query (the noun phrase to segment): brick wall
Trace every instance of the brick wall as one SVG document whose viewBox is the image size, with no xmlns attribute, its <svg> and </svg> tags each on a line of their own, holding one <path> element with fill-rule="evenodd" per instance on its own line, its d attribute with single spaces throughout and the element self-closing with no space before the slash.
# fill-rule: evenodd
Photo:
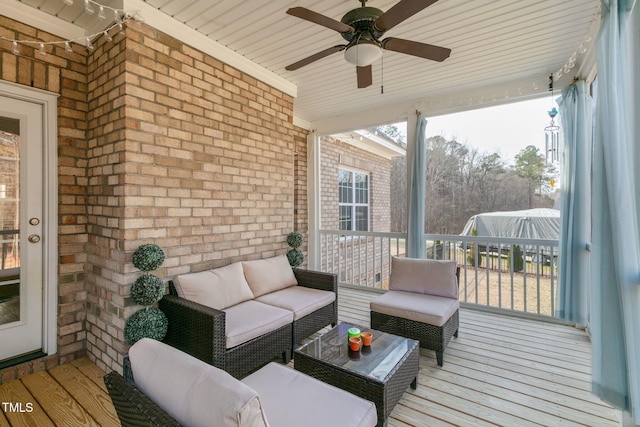
<svg viewBox="0 0 640 427">
<path fill-rule="evenodd" d="M 321 219 L 321 228 L 334 230 L 338 229 L 338 169 L 344 168 L 369 174 L 370 196 L 370 231 L 386 232 L 390 231 L 390 211 L 389 207 L 390 193 L 390 161 L 384 158 L 357 148 L 336 138 L 325 136 L 321 138 L 321 208 L 322 212 Z"/>
<path fill-rule="evenodd" d="M 306 225 L 305 214 L 294 220 L 294 191 L 301 199 L 306 197 L 301 190 L 306 179 L 294 179 L 294 170 L 305 171 L 306 167 L 294 153 L 306 135 L 292 124 L 293 98 L 148 26 L 130 25 L 124 42 L 96 47 L 89 62 L 89 191 L 88 199 L 89 229 L 87 351 L 103 369 L 120 369 L 127 346 L 124 341 L 124 320 L 138 309 L 128 297 L 131 285 L 139 274 L 130 262 L 133 251 L 143 243 L 156 243 L 166 252 L 167 259 L 155 275 L 168 279 L 178 274 L 204 270 L 242 260 L 268 257 L 287 252 L 286 236 L 294 227 Z"/>
<path fill-rule="evenodd" d="M 0 75 L 2 79 L 59 93 L 59 270 L 59 354 L 2 371 L 0 381 L 6 381 L 86 354 L 104 370 L 120 370 L 127 350 L 123 332 L 126 319 L 139 308 L 127 297 L 138 273 L 131 263 L 132 252 L 142 243 L 155 243 L 163 248 L 168 257 L 156 275 L 167 280 L 177 274 L 208 269 L 240 260 L 268 257 L 287 252 L 286 235 L 295 229 L 307 235 L 308 217 L 306 210 L 306 131 L 292 125 L 293 98 L 146 25 L 130 25 L 122 36 L 114 33 L 112 43 L 98 38 L 91 53 L 76 45 L 74 54 L 67 54 L 61 45 L 44 58 L 25 46 L 23 55 L 14 56 L 10 42 L 0 41 Z M 0 34 L 9 38 L 53 40 L 52 36 L 0 16 Z"/>
<path fill-rule="evenodd" d="M 84 355 L 86 334 L 84 326 L 86 311 L 85 269 L 86 261 L 87 223 L 86 204 L 86 125 L 87 109 L 86 90 L 87 72 L 86 65 L 87 60 L 85 48 L 74 45 L 74 53 L 67 53 L 63 46 L 47 46 L 47 55 L 43 56 L 30 46 L 20 45 L 20 56 L 13 55 L 11 42 L 0 40 L 0 76 L 2 80 L 49 91 L 58 94 L 58 231 L 58 247 L 59 261 L 57 322 L 58 338 L 58 353 L 54 355 L 0 370 L 0 383 L 67 362 Z M 0 16 L 0 35 L 10 39 L 21 39 L 49 41 L 59 41 L 60 39 L 34 28 Z"/>
<path fill-rule="evenodd" d="M 338 219 L 339 196 L 338 191 L 338 172 L 341 167 L 369 174 L 370 218 L 370 232 L 390 232 L 390 161 L 384 158 L 357 148 L 337 138 L 326 136 L 321 138 L 321 220 L 321 229 L 338 230 Z M 321 261 L 323 271 L 330 271 L 337 274 L 340 283 L 382 288 L 388 286 L 385 280 L 389 272 L 389 247 L 384 239 L 377 238 L 361 239 L 344 239 L 339 236 L 331 236 L 321 241 Z"/>
</svg>

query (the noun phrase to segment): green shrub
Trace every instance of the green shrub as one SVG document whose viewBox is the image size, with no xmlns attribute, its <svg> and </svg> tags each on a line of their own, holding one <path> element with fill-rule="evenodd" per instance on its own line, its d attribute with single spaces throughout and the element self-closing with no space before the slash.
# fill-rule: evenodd
<svg viewBox="0 0 640 427">
<path fill-rule="evenodd" d="M 163 298 L 165 286 L 161 279 L 149 273 L 145 273 L 137 278 L 132 286 L 130 294 L 131 298 L 139 305 L 148 306 L 153 304 Z"/>
<path fill-rule="evenodd" d="M 156 270 L 161 266 L 165 259 L 165 255 L 162 249 L 158 246 L 154 244 L 144 244 L 137 248 L 133 255 L 133 259 L 132 260 L 135 267 L 144 272 Z"/>
<path fill-rule="evenodd" d="M 297 267 L 303 263 L 304 259 L 304 254 L 299 249 L 295 248 L 290 250 L 286 253 L 286 255 L 288 260 L 291 267 Z"/>
<path fill-rule="evenodd" d="M 476 267 L 480 267 L 482 263 L 482 256 L 478 250 L 477 257 L 476 259 L 476 245 L 477 244 L 473 243 L 469 245 L 469 252 L 467 256 L 467 262 L 472 265 Z M 474 227 L 472 230 L 472 236 L 477 236 L 477 231 Z"/>
<path fill-rule="evenodd" d="M 513 272 L 519 272 L 523 271 L 524 266 L 524 262 L 523 253 L 519 245 L 514 245 L 512 254 L 508 257 L 508 263 L 511 268 L 511 263 L 513 258 Z"/>
<path fill-rule="evenodd" d="M 295 249 L 299 248 L 302 244 L 303 240 L 303 234 L 299 232 L 295 231 L 290 233 L 289 233 L 287 237 L 287 244 L 293 248 Z"/>
<path fill-rule="evenodd" d="M 125 328 L 125 340 L 131 345 L 145 337 L 157 340 L 162 340 L 167 333 L 168 325 L 168 321 L 165 315 L 160 309 L 147 307 L 133 314 L 127 321 Z"/>
<path fill-rule="evenodd" d="M 302 251 L 298 249 L 302 245 L 303 239 L 303 235 L 299 232 L 295 231 L 288 234 L 286 240 L 288 245 L 292 247 L 286 254 L 288 260 L 291 267 L 297 267 L 303 263 L 304 259 L 304 255 Z"/>
</svg>

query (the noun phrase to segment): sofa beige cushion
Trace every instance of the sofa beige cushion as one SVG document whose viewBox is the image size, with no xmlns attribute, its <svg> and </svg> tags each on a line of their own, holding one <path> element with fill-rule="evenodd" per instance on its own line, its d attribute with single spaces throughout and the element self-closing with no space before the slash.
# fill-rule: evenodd
<svg viewBox="0 0 640 427">
<path fill-rule="evenodd" d="M 245 277 L 253 293 L 254 297 L 259 297 L 265 294 L 292 286 L 297 285 L 297 281 L 285 255 L 282 255 L 271 258 L 241 262 Z"/>
<path fill-rule="evenodd" d="M 389 285 L 389 290 L 394 290 L 433 295 L 451 298 L 458 298 L 458 287 L 456 275 L 456 271 L 457 265 L 455 261 L 446 261 L 393 257 Z"/>
<path fill-rule="evenodd" d="M 130 348 L 129 354 L 135 385 L 139 389 L 179 423 L 186 426 L 255 427 L 265 427 L 269 425 L 263 412 L 261 402 L 256 391 L 225 372 L 161 342 L 144 337 Z"/>
<path fill-rule="evenodd" d="M 342 426 L 357 427 L 372 427 L 377 425 L 377 416 L 375 404 L 352 394 L 289 368 L 272 362 L 249 376 L 245 377 L 242 381 L 257 392 L 260 396 L 264 411 L 273 426 L 284 427 L 338 427 Z"/>
<path fill-rule="evenodd" d="M 387 292 L 383 295 L 371 301 L 370 306 L 371 311 L 377 312 L 391 316 L 399 317 L 436 326 L 443 326 L 446 322 L 459 308 L 459 299 L 422 294 L 411 292 L 393 290 Z"/>
<path fill-rule="evenodd" d="M 280 328 L 293 322 L 293 312 L 252 300 L 246 301 L 223 310 L 226 314 L 225 322 L 226 336 L 226 348 L 231 348 Z"/>
<path fill-rule="evenodd" d="M 173 282 L 178 296 L 216 309 L 221 310 L 245 301 L 252 299 L 254 296 L 245 278 L 241 263 L 235 263 L 227 266 L 206 271 L 181 275 L 174 277 Z"/>
<path fill-rule="evenodd" d="M 295 321 L 335 301 L 336 296 L 334 292 L 315 289 L 302 286 L 292 286 L 281 290 L 269 293 L 255 299 L 257 301 L 288 310 L 293 312 L 293 320 Z"/>
</svg>

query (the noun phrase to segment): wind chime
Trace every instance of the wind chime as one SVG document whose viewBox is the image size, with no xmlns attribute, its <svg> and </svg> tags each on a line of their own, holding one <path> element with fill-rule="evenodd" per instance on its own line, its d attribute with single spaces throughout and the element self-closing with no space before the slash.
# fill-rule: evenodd
<svg viewBox="0 0 640 427">
<path fill-rule="evenodd" d="M 551 118 L 549 125 L 545 127 L 545 142 L 546 164 L 558 162 L 559 158 L 559 127 L 555 122 L 555 118 L 559 112 L 553 105 L 553 73 L 549 78 L 549 89 L 552 94 L 552 108 L 548 112 L 549 117 Z"/>
</svg>

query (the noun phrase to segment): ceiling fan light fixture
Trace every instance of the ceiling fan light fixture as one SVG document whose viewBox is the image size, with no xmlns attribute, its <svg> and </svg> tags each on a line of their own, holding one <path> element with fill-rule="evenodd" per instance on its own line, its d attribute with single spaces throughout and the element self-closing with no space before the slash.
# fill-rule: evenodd
<svg viewBox="0 0 640 427">
<path fill-rule="evenodd" d="M 378 59 L 382 57 L 382 50 L 380 46 L 372 42 L 360 42 L 349 47 L 344 53 L 346 61 L 354 65 L 362 67 L 370 65 Z"/>
</svg>

